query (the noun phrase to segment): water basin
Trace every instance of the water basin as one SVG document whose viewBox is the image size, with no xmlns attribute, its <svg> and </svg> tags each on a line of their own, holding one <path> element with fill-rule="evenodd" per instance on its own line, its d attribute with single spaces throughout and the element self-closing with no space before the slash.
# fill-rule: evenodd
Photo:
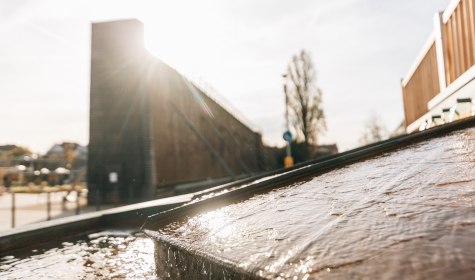
<svg viewBox="0 0 475 280">
<path fill-rule="evenodd" d="M 142 233 L 129 230 L 112 230 L 98 232 L 59 243 L 51 243 L 33 250 L 13 253 L 0 258 L 0 279 L 156 279 L 153 242 Z"/>
</svg>

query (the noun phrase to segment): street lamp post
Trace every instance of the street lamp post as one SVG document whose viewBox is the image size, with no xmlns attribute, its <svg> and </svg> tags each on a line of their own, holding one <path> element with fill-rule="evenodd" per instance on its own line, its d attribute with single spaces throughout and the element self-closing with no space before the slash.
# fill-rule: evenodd
<svg viewBox="0 0 475 280">
<path fill-rule="evenodd" d="M 284 159 L 284 167 L 289 167 L 293 166 L 294 162 L 293 163 L 293 158 L 291 155 L 291 147 L 292 135 L 290 131 L 289 124 L 289 116 L 288 107 L 289 101 L 287 89 L 287 81 L 286 83 L 287 74 L 283 74 L 282 76 L 284 79 L 283 87 L 285 98 L 285 112 L 286 130 L 283 136 L 284 140 L 287 142 L 286 151 L 286 156 Z"/>
</svg>

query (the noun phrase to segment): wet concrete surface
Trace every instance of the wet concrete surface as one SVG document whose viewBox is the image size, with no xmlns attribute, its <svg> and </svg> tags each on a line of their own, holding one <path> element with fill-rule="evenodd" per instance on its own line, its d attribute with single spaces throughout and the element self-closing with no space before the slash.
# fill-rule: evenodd
<svg viewBox="0 0 475 280">
<path fill-rule="evenodd" d="M 180 250 L 190 255 L 199 255 L 213 263 L 220 264 L 250 273 L 245 277 L 277 279 L 358 278 L 418 279 L 425 278 L 445 279 L 449 278 L 468 279 L 475 277 L 475 147 L 475 129 L 471 128 L 409 146 L 380 156 L 333 170 L 324 174 L 298 180 L 283 187 L 214 210 L 197 213 L 168 224 L 154 232 L 146 231 L 157 240 L 157 251 L 162 250 L 163 258 L 157 260 L 157 265 L 165 270 L 165 276 L 210 275 L 209 267 L 202 262 L 198 265 L 191 259 L 184 261 Z M 180 261 L 188 266 L 180 268 Z"/>
</svg>

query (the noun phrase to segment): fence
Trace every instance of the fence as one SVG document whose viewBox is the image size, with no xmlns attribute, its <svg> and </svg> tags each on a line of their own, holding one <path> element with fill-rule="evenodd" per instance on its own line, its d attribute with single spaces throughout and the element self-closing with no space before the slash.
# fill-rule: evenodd
<svg viewBox="0 0 475 280">
<path fill-rule="evenodd" d="M 437 65 L 437 59 L 435 42 L 432 37 L 428 43 L 429 47 L 424 52 L 421 60 L 414 69 L 411 78 L 403 86 L 403 95 L 405 110 L 405 115 L 406 123 L 411 123 L 427 112 L 427 103 L 440 92 L 439 77 Z"/>
<path fill-rule="evenodd" d="M 444 57 L 446 66 L 445 70 L 446 74 L 445 78 L 448 84 L 452 83 L 472 66 L 475 65 L 475 0 L 459 0 L 456 6 L 453 6 L 453 10 L 447 10 L 448 13 L 443 15 L 443 30 L 445 33 L 446 52 Z"/>
</svg>

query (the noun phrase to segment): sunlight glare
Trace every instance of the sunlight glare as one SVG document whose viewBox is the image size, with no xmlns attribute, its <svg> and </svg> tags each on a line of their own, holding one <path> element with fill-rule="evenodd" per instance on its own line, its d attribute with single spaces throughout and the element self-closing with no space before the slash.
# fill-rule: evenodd
<svg viewBox="0 0 475 280">
<path fill-rule="evenodd" d="M 203 227 L 208 229 L 212 233 L 209 235 L 218 238 L 228 238 L 237 232 L 234 226 L 229 225 L 230 218 L 228 213 L 222 210 L 221 211 L 212 211 L 200 216 L 198 219 L 198 223 Z"/>
<path fill-rule="evenodd" d="M 205 2 L 196 3 L 192 2 L 183 3 L 179 1 L 177 2 L 167 2 L 166 7 L 145 11 L 140 19 L 144 24 L 144 28 L 145 46 L 147 50 L 159 59 L 163 61 L 187 76 L 192 76 L 202 72 L 209 65 L 216 65 L 219 61 L 220 43 L 221 39 L 218 35 L 224 32 L 223 27 L 217 24 L 217 16 L 214 12 L 213 6 L 209 3 Z M 186 5 L 186 10 L 182 7 Z"/>
</svg>

